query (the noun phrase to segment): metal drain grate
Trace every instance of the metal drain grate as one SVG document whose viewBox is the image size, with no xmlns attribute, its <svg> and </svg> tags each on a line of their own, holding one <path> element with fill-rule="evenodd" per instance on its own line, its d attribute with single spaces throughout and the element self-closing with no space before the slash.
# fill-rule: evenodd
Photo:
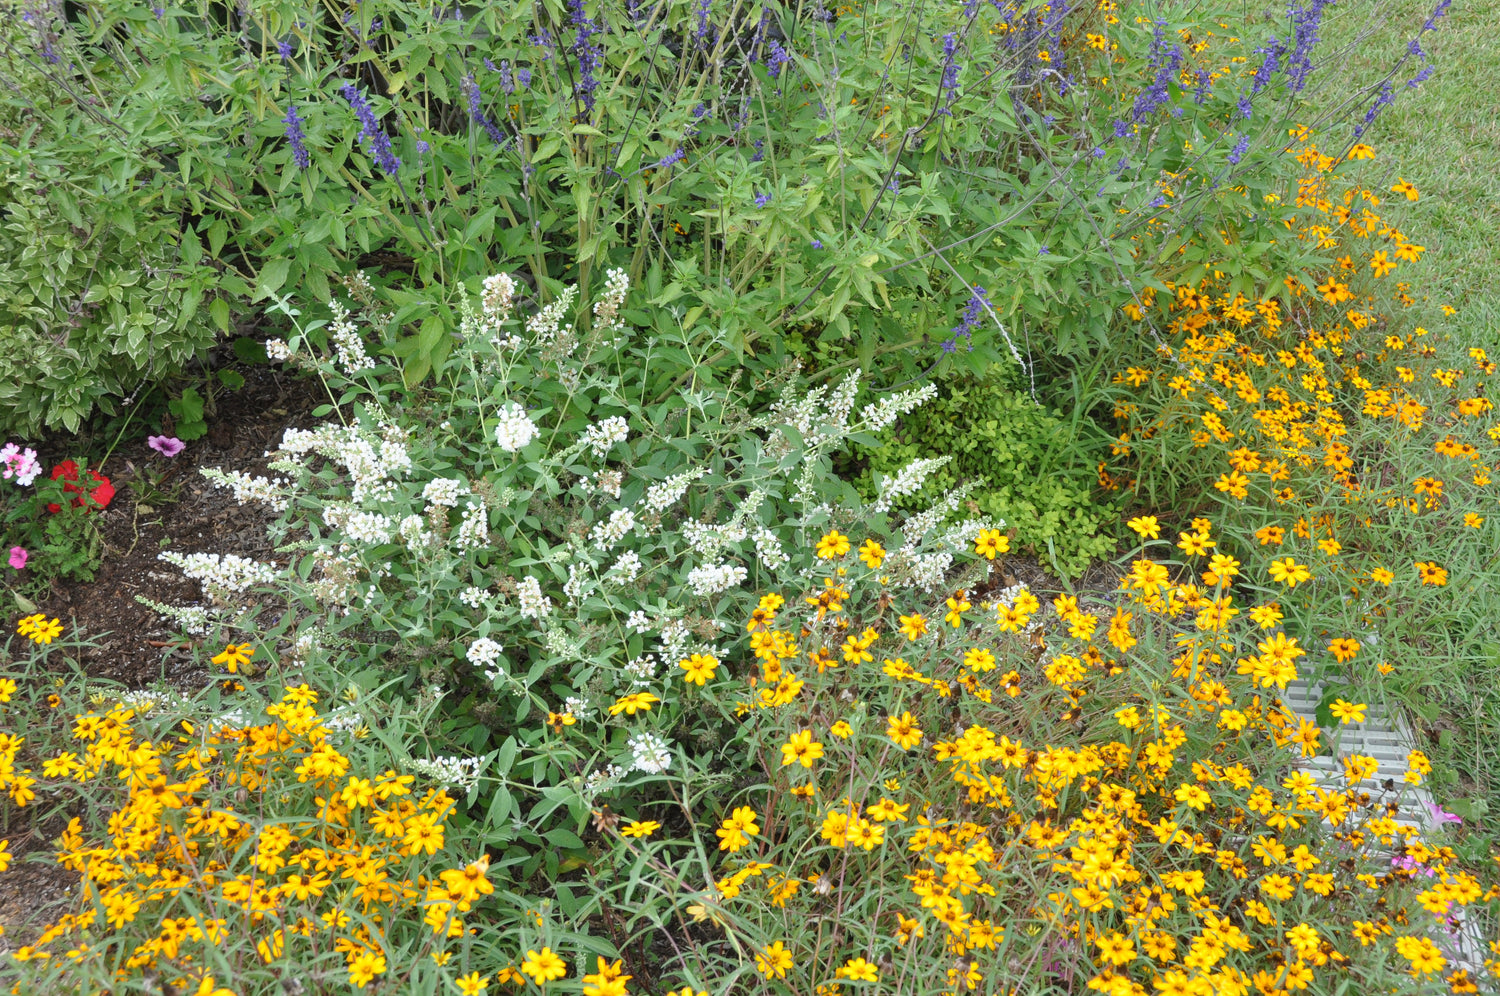
<svg viewBox="0 0 1500 996">
<path fill-rule="evenodd" d="M 1402 783 L 1407 769 L 1406 757 L 1417 741 L 1403 716 L 1373 705 L 1366 710 L 1367 721 L 1323 731 L 1333 756 L 1321 754 L 1313 758 L 1299 758 L 1298 766 L 1314 775 L 1324 787 L 1345 786 L 1344 770 L 1336 757 L 1358 753 L 1375 759 L 1380 766 L 1374 776 L 1356 786 L 1376 798 L 1389 796 L 1400 804 L 1395 822 L 1415 829 L 1420 837 L 1430 838 L 1438 826 L 1432 797 L 1425 786 L 1412 786 Z M 1473 914 L 1461 915 L 1457 929 L 1448 935 L 1435 931 L 1433 938 L 1457 967 L 1467 969 L 1473 978 L 1483 971 L 1486 947 L 1483 933 Z M 1299 681 L 1289 684 L 1281 698 L 1292 714 L 1309 723 L 1316 723 L 1315 712 L 1324 692 L 1322 686 Z M 1388 793 L 1383 784 L 1389 780 L 1396 787 Z"/>
</svg>

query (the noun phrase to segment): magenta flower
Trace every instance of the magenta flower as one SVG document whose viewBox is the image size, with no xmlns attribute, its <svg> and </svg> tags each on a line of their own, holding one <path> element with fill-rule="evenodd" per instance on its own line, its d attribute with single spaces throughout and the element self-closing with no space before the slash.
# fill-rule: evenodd
<svg viewBox="0 0 1500 996">
<path fill-rule="evenodd" d="M 1455 814 L 1444 811 L 1441 806 L 1430 802 L 1426 804 L 1431 817 L 1436 824 L 1441 825 L 1449 823 L 1462 824 L 1462 818 Z"/>
<path fill-rule="evenodd" d="M 185 448 L 185 443 L 177 438 L 163 435 L 147 437 L 148 446 L 168 458 L 174 457 Z"/>
<path fill-rule="evenodd" d="M 9 552 L 9 565 L 16 570 L 20 570 L 24 568 L 29 557 L 28 551 L 20 546 L 13 546 Z"/>
</svg>

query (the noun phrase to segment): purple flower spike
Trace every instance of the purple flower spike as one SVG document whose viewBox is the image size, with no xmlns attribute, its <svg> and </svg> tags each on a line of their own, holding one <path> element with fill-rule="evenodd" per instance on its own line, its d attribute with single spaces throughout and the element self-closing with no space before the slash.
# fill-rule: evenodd
<svg viewBox="0 0 1500 996">
<path fill-rule="evenodd" d="M 293 161 L 299 168 L 305 169 L 309 167 L 311 162 L 310 154 L 305 144 L 305 135 L 302 126 L 306 121 L 298 115 L 294 104 L 289 106 L 289 110 L 283 120 L 286 126 L 285 135 L 291 149 Z"/>
<path fill-rule="evenodd" d="M 399 170 L 401 162 L 393 153 L 389 137 L 382 128 L 375 113 L 357 86 L 351 83 L 343 86 L 340 92 L 349 103 L 361 125 L 360 140 L 379 168 L 387 174 L 394 176 Z"/>
</svg>

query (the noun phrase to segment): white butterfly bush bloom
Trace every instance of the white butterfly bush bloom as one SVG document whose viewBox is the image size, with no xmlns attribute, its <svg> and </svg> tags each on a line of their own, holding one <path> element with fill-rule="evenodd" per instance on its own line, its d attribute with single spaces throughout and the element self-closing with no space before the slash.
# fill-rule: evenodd
<svg viewBox="0 0 1500 996">
<path fill-rule="evenodd" d="M 593 313 L 595 320 L 595 328 L 604 331 L 616 332 L 625 328 L 619 314 L 629 289 L 629 278 L 623 269 L 613 268 L 608 271 L 603 294 L 593 305 Z"/>
<path fill-rule="evenodd" d="M 395 526 L 394 522 L 389 517 L 382 514 L 362 511 L 356 511 L 347 516 L 343 527 L 346 535 L 351 540 L 369 545 L 378 545 L 390 542 Z"/>
<path fill-rule="evenodd" d="M 929 383 L 919 388 L 909 390 L 885 397 L 876 402 L 866 405 L 861 412 L 862 419 L 871 431 L 878 431 L 891 425 L 902 415 L 908 413 L 936 396 L 937 390 L 933 384 Z"/>
<path fill-rule="evenodd" d="M 463 758 L 449 755 L 428 759 L 411 758 L 404 763 L 407 770 L 426 776 L 446 787 L 458 789 L 466 793 L 477 784 L 483 764 L 483 759 L 472 757 Z"/>
<path fill-rule="evenodd" d="M 622 554 L 611 567 L 608 572 L 612 580 L 622 584 L 626 584 L 633 581 L 638 577 L 642 567 L 642 562 L 637 552 L 632 550 Z"/>
<path fill-rule="evenodd" d="M 481 305 L 485 317 L 497 326 L 504 323 L 508 318 L 514 302 L 516 287 L 515 281 L 507 274 L 497 274 L 486 278 L 483 282 L 483 291 Z"/>
<path fill-rule="evenodd" d="M 488 637 L 480 637 L 471 643 L 466 652 L 466 659 L 475 667 L 483 671 L 488 679 L 492 680 L 505 673 L 498 663 L 500 655 L 503 650 L 503 645 Z"/>
<path fill-rule="evenodd" d="M 282 573 L 275 565 L 262 563 L 233 554 L 222 555 L 201 553 L 179 554 L 169 550 L 158 554 L 158 559 L 179 567 L 188 578 L 199 581 L 212 597 L 221 597 L 230 593 L 241 593 L 256 584 L 268 584 L 274 582 Z"/>
<path fill-rule="evenodd" d="M 544 619 L 550 614 L 553 608 L 552 600 L 543 594 L 538 580 L 532 576 L 527 576 L 518 583 L 518 600 L 520 613 L 523 618 Z"/>
<path fill-rule="evenodd" d="M 570 308 L 577 293 L 576 286 L 568 286 L 555 301 L 541 309 L 526 322 L 527 332 L 540 342 L 554 340 L 558 335 L 563 317 Z"/>
<path fill-rule="evenodd" d="M 496 443 L 503 451 L 513 453 L 523 448 L 536 438 L 539 430 L 535 424 L 521 407 L 514 402 L 508 402 L 498 415 L 495 430 Z"/>
<path fill-rule="evenodd" d="M 478 499 L 470 499 L 455 537 L 454 544 L 459 553 L 477 550 L 487 545 L 489 541 L 488 522 L 488 510 L 483 501 Z"/>
<path fill-rule="evenodd" d="M 224 471 L 217 468 L 201 468 L 200 473 L 217 487 L 231 489 L 237 504 L 242 505 L 250 501 L 257 501 L 278 512 L 284 511 L 289 507 L 290 501 L 288 490 L 290 482 L 284 478 L 253 477 L 236 470 Z"/>
<path fill-rule="evenodd" d="M 700 467 L 696 469 L 668 477 L 665 481 L 648 488 L 642 505 L 647 514 L 659 514 L 681 499 L 692 482 L 708 473 L 708 468 Z"/>
<path fill-rule="evenodd" d="M 882 481 L 878 498 L 870 510 L 878 514 L 888 512 L 900 498 L 917 492 L 933 472 L 950 462 L 951 457 L 944 456 L 935 458 L 916 459 Z"/>
<path fill-rule="evenodd" d="M 591 449 L 596 457 L 603 458 L 616 443 L 624 442 L 628 437 L 629 431 L 626 419 L 619 416 L 613 416 L 588 426 L 579 442 Z"/>
<path fill-rule="evenodd" d="M 626 536 L 635 526 L 636 522 L 633 511 L 628 508 L 615 510 L 605 522 L 596 523 L 590 533 L 590 539 L 601 552 L 607 551 Z"/>
<path fill-rule="evenodd" d="M 361 370 L 373 368 L 375 364 L 366 353 L 364 344 L 350 318 L 350 312 L 335 299 L 330 305 L 334 318 L 329 327 L 336 351 L 339 364 L 347 375 L 353 377 Z"/>
<path fill-rule="evenodd" d="M 439 537 L 426 527 L 426 520 L 423 516 L 413 513 L 403 517 L 398 526 L 398 534 L 410 552 L 419 553 L 438 546 L 440 542 Z"/>
<path fill-rule="evenodd" d="M 687 580 L 694 593 L 700 596 L 706 596 L 720 593 L 740 585 L 747 579 L 748 573 L 744 566 L 726 564 L 701 565 L 689 571 Z"/>
<path fill-rule="evenodd" d="M 457 507 L 460 498 L 469 492 L 468 484 L 460 479 L 437 478 L 428 482 L 423 488 L 422 497 L 428 504 L 451 508 Z"/>
<path fill-rule="evenodd" d="M 666 771 L 670 767 L 672 756 L 669 741 L 655 733 L 643 732 L 633 735 L 627 742 L 627 747 L 632 757 L 632 765 L 634 769 L 651 774 L 658 774 Z"/>
</svg>

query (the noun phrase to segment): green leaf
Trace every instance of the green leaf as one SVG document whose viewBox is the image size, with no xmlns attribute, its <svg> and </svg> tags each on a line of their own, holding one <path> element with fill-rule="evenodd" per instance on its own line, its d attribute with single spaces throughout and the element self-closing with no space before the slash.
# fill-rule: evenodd
<svg viewBox="0 0 1500 996">
<path fill-rule="evenodd" d="M 239 336 L 232 342 L 232 350 L 240 361 L 248 363 L 268 363 L 268 357 L 264 343 L 246 336 Z"/>
<path fill-rule="evenodd" d="M 280 289 L 287 279 L 291 263 L 290 259 L 286 257 L 279 257 L 266 262 L 260 272 L 257 284 L 257 288 L 252 300 L 257 301 L 273 294 Z"/>
<path fill-rule="evenodd" d="M 559 827 L 549 831 L 544 835 L 548 841 L 559 847 L 568 848 L 583 848 L 583 842 L 574 832 L 565 828 Z"/>
</svg>

